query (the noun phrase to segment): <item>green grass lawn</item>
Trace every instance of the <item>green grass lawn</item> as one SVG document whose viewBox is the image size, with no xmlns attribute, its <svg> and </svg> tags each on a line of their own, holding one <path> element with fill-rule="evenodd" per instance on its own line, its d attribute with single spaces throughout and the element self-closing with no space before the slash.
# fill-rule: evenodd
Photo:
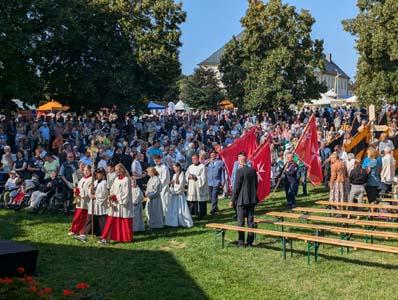
<svg viewBox="0 0 398 300">
<path fill-rule="evenodd" d="M 283 261 L 280 242 L 270 238 L 258 237 L 257 246 L 251 249 L 236 248 L 237 233 L 227 232 L 225 249 L 221 249 L 220 244 L 215 245 L 214 231 L 203 228 L 207 222 L 218 222 L 234 224 L 232 211 L 227 208 L 227 200 L 221 201 L 223 210 L 220 215 L 196 223 L 192 229 L 162 229 L 135 235 L 135 242 L 128 244 L 117 244 L 106 246 L 98 245 L 94 239 L 86 243 L 81 243 L 66 235 L 72 219 L 63 216 L 43 215 L 34 215 L 6 210 L 0 210 L 0 238 L 31 243 L 39 249 L 38 280 L 48 286 L 54 287 L 59 294 L 65 288 L 71 288 L 78 282 L 85 281 L 107 299 L 376 299 L 397 299 L 398 256 L 366 251 L 355 251 L 348 254 L 341 255 L 337 247 L 327 246 L 320 248 L 320 258 L 316 264 L 306 265 L 306 245 L 302 242 L 294 242 L 294 255 Z M 257 216 L 267 211 L 284 209 L 285 201 L 284 194 L 280 192 L 257 208 Z M 326 199 L 326 193 L 321 189 L 311 189 L 309 197 L 299 197 L 298 205 L 312 206 L 315 200 Z M 388 240 L 388 244 L 398 245 Z M 264 229 L 268 225 L 260 225 Z"/>
</svg>

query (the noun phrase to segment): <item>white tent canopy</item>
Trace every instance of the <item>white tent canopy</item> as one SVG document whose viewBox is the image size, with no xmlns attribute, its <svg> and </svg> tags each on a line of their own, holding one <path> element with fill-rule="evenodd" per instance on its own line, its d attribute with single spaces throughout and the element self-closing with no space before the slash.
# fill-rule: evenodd
<svg viewBox="0 0 398 300">
<path fill-rule="evenodd" d="M 185 103 L 180 100 L 180 102 L 179 100 L 175 106 L 175 110 L 178 111 L 189 111 L 190 109 Z"/>
<path fill-rule="evenodd" d="M 355 96 L 349 97 L 351 98 L 346 99 L 346 103 L 349 104 L 353 104 L 358 103 L 358 99 L 357 96 L 353 95 Z"/>
<path fill-rule="evenodd" d="M 331 101 L 330 97 L 325 94 L 322 94 L 321 92 L 321 98 L 316 100 L 312 100 L 312 105 L 317 106 L 322 106 L 331 105 Z"/>
<path fill-rule="evenodd" d="M 11 101 L 15 103 L 15 104 L 19 109 L 23 110 L 27 109 L 32 110 L 36 109 L 36 106 L 34 105 L 29 105 L 18 99 L 12 99 Z"/>
<path fill-rule="evenodd" d="M 335 93 L 334 89 L 332 89 L 325 93 L 326 96 L 334 98 L 337 98 L 337 94 Z"/>
</svg>

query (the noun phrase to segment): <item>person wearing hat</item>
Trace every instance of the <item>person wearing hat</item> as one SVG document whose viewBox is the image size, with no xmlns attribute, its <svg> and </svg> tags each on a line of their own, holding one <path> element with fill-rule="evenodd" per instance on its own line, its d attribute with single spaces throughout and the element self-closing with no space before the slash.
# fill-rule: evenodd
<svg viewBox="0 0 398 300">
<path fill-rule="evenodd" d="M 236 210 L 237 216 L 237 225 L 243 227 L 247 220 L 247 227 L 254 228 L 254 211 L 255 207 L 258 203 L 257 191 L 258 183 L 256 170 L 247 165 L 247 156 L 245 152 L 241 152 L 238 156 L 238 159 L 240 167 L 237 172 L 233 188 L 232 202 L 233 206 Z M 241 247 L 245 246 L 251 247 L 254 241 L 254 233 L 248 233 L 247 239 L 245 244 L 245 232 L 238 232 L 238 246 Z"/>
</svg>

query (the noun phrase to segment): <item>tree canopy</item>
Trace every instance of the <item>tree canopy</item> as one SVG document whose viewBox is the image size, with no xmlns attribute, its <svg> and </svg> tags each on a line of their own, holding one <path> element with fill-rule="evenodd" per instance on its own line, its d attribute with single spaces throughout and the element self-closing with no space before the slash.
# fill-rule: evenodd
<svg viewBox="0 0 398 300">
<path fill-rule="evenodd" d="M 184 76 L 179 82 L 179 96 L 181 100 L 185 102 L 191 107 L 197 109 L 216 109 L 220 101 L 224 98 L 224 94 L 219 84 L 219 80 L 216 75 L 216 74 L 212 69 L 208 69 L 201 67 L 195 69 L 193 75 L 188 76 Z"/>
<path fill-rule="evenodd" d="M 118 0 L 74 0 L 64 1 L 23 0 L 19 1 L 6 1 L 0 5 L 0 104 L 7 105 L 13 97 L 28 102 L 38 102 L 45 99 L 54 98 L 74 107 L 94 108 L 113 104 L 140 106 L 144 99 L 167 100 L 170 94 L 175 95 L 175 84 L 181 73 L 178 50 L 181 45 L 180 39 L 181 33 L 180 24 L 184 22 L 186 15 L 181 6 L 172 0 L 142 0 L 138 1 Z"/>
<path fill-rule="evenodd" d="M 390 102 L 398 103 L 398 2 L 394 0 L 358 0 L 357 5 L 359 9 L 359 13 L 355 18 L 343 21 L 343 24 L 346 30 L 356 36 L 356 45 L 359 55 L 359 59 L 357 64 L 356 83 L 355 92 L 361 102 L 365 105 L 375 104 L 379 106 L 386 100 Z"/>
<path fill-rule="evenodd" d="M 285 108 L 300 101 L 318 98 L 321 92 L 325 91 L 326 87 L 316 79 L 315 70 L 324 68 L 324 63 L 322 55 L 323 49 L 323 41 L 311 39 L 312 27 L 315 21 L 308 11 L 304 10 L 298 13 L 293 5 L 283 4 L 281 0 L 271 0 L 266 3 L 251 0 L 245 16 L 241 20 L 244 30 L 241 40 L 234 39 L 228 44 L 221 60 L 220 70 L 223 74 L 222 80 L 226 87 L 227 95 L 232 101 L 243 101 L 245 110 L 254 111 L 268 110 L 278 108 Z"/>
</svg>

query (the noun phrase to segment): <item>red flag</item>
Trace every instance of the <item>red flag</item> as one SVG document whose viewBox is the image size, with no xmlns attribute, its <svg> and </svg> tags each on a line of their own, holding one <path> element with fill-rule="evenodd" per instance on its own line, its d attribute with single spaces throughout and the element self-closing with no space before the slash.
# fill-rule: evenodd
<svg viewBox="0 0 398 300">
<path fill-rule="evenodd" d="M 260 203 L 270 194 L 271 186 L 271 152 L 270 145 L 267 141 L 266 143 L 259 147 L 259 149 L 253 156 L 249 158 L 253 164 L 253 168 L 255 168 L 257 172 L 258 181 L 257 196 Z"/>
<path fill-rule="evenodd" d="M 255 127 L 253 127 L 245 134 L 241 137 L 237 139 L 230 145 L 224 149 L 219 152 L 220 157 L 223 159 L 229 178 L 231 178 L 234 162 L 237 161 L 238 155 L 242 151 L 246 152 L 247 156 L 250 157 L 255 151 L 257 147 L 257 144 L 255 131 Z"/>
<path fill-rule="evenodd" d="M 309 180 L 315 185 L 319 185 L 323 182 L 323 178 L 320 158 L 319 153 L 318 137 L 315 117 L 316 116 L 312 115 L 304 132 L 303 133 L 298 145 L 295 150 L 295 153 L 303 163 L 307 167 L 308 171 Z"/>
</svg>

